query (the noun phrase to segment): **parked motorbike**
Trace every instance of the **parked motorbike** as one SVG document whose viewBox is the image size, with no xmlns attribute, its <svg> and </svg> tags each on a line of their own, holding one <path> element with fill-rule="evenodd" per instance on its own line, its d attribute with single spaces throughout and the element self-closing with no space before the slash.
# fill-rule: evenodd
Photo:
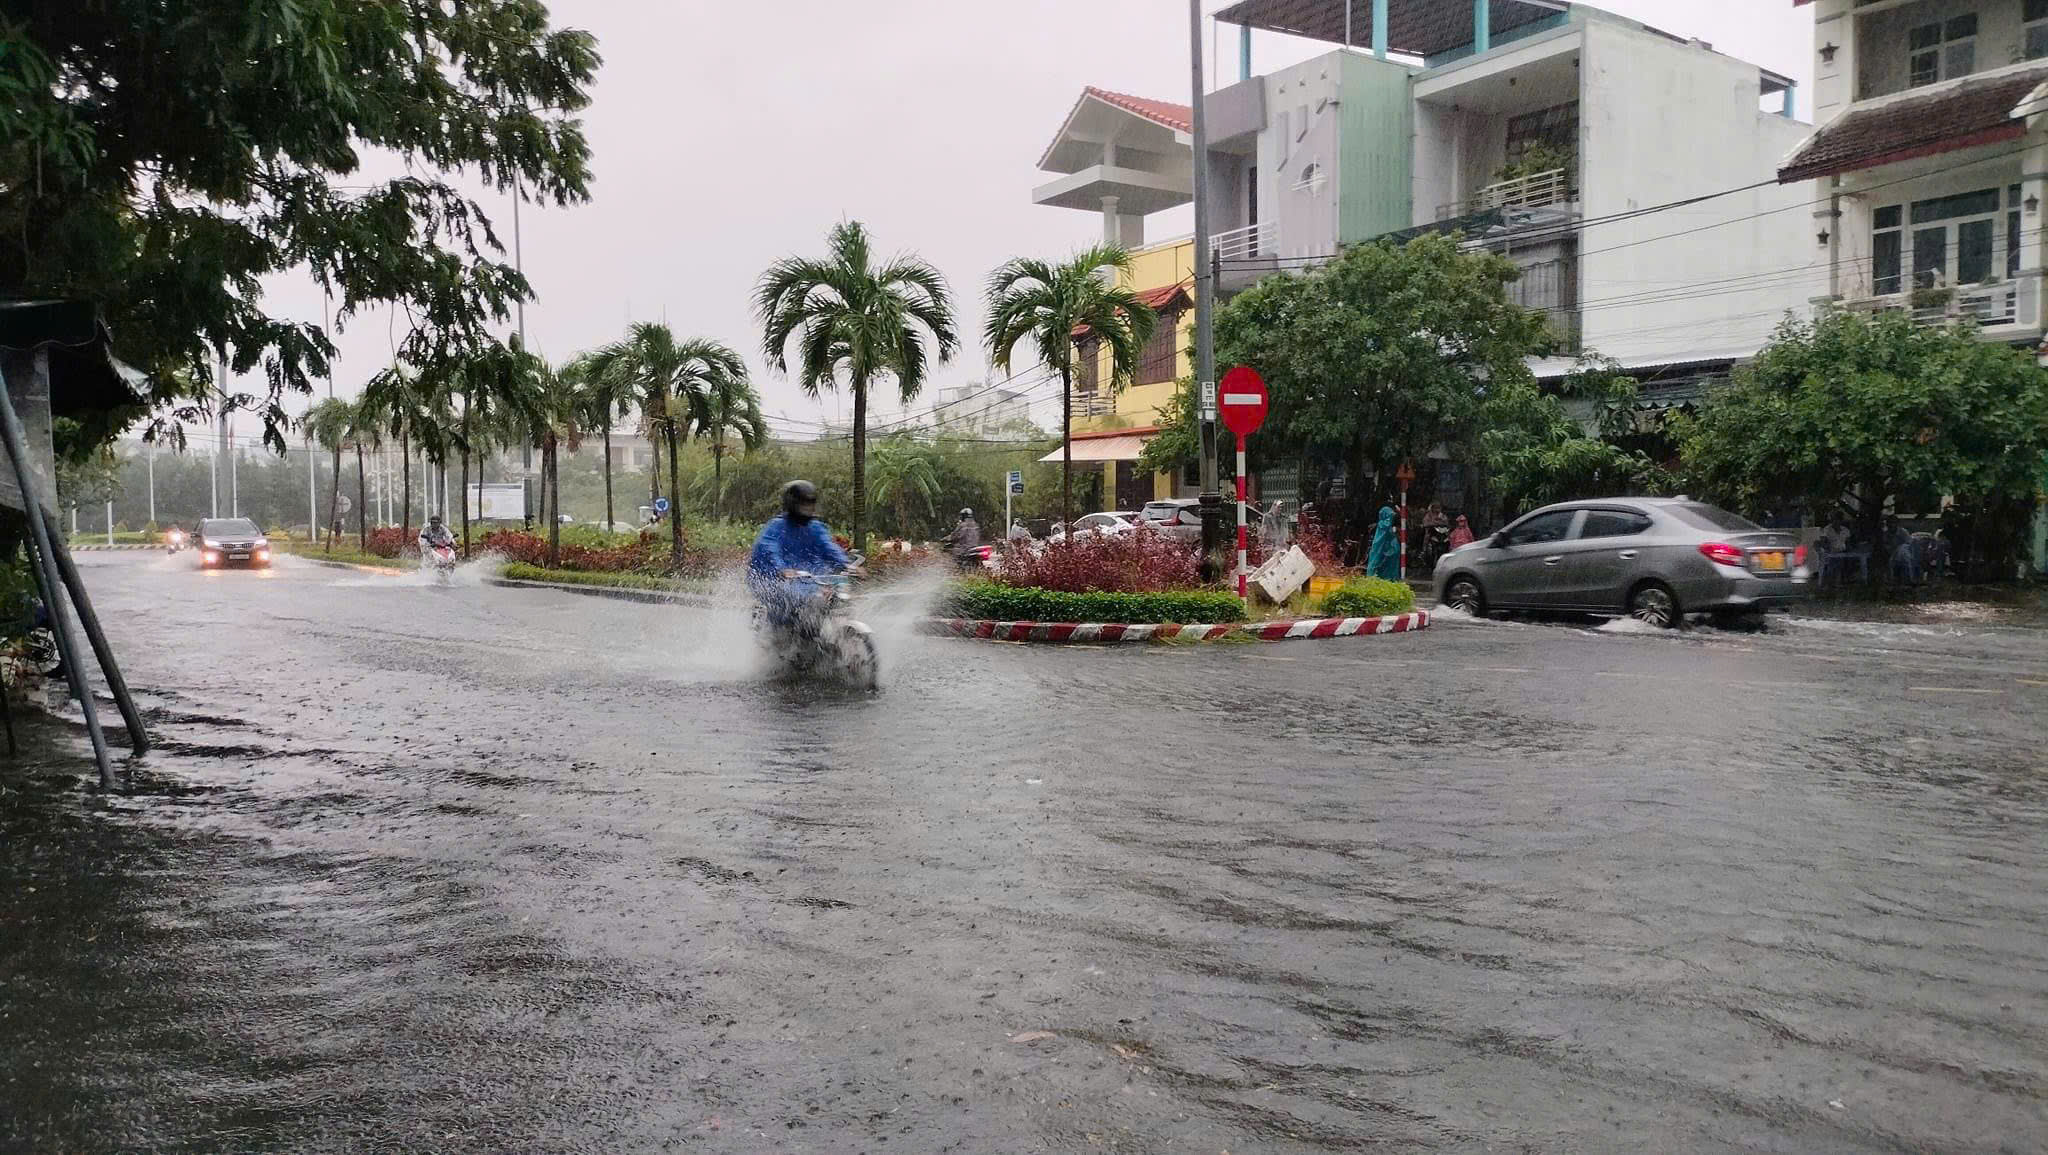
<svg viewBox="0 0 2048 1155">
<path fill-rule="evenodd" d="M 172 529 L 165 535 L 166 552 L 173 555 L 185 549 L 188 543 L 186 535 L 183 530 Z"/>
<path fill-rule="evenodd" d="M 1449 551 L 1450 545 L 1451 527 L 1447 524 L 1440 524 L 1427 527 L 1423 536 L 1419 572 L 1426 574 L 1432 571 L 1436 561 Z"/>
<path fill-rule="evenodd" d="M 431 572 L 437 584 L 446 585 L 452 583 L 453 575 L 457 565 L 457 555 L 452 543 L 434 543 L 422 538 L 419 542 L 423 566 Z"/>
<path fill-rule="evenodd" d="M 757 602 L 752 611 L 753 632 L 784 675 L 818 674 L 837 678 L 845 684 L 870 691 L 879 688 L 879 660 L 870 626 L 851 617 L 850 574 L 816 574 L 800 571 L 784 583 L 798 594 L 793 611 L 786 616 L 771 614 L 767 607 Z"/>
</svg>

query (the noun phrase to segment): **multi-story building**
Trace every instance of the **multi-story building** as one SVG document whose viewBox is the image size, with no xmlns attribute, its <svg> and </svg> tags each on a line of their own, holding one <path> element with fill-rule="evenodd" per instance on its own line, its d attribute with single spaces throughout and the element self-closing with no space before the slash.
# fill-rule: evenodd
<svg viewBox="0 0 2048 1155">
<path fill-rule="evenodd" d="M 1830 274 L 1824 297 L 1854 309 L 1908 309 L 1931 320 L 1966 315 L 1979 321 L 1987 339 L 2034 342 L 2043 334 L 2041 206 L 2048 184 L 2048 0 L 1816 0 L 1815 12 L 1815 132 L 1784 162 L 1779 178 L 1807 190 L 1816 207 L 1808 244 L 1820 249 Z"/>
<path fill-rule="evenodd" d="M 1814 9 L 1815 131 L 1788 159 L 1778 175 L 1787 183 L 1807 190 L 1815 205 L 1810 243 L 1821 251 L 1830 277 L 1822 300 L 1859 310 L 1906 310 L 1930 322 L 1965 317 L 1978 321 L 1984 339 L 2037 347 L 2048 324 L 2043 302 L 2043 201 L 2048 198 L 2048 0 L 1792 0 Z M 2048 508 L 2037 512 L 2033 551 L 2036 570 L 2048 569 Z"/>
<path fill-rule="evenodd" d="M 1275 271 L 1305 269 L 1352 243 L 1429 229 L 1461 232 L 1469 243 L 1506 253 L 1524 269 L 1514 290 L 1524 304 L 1547 311 L 1568 352 L 1596 351 L 1647 377 L 1707 378 L 1756 350 L 1787 311 L 1804 308 L 1822 271 L 1809 234 L 1804 192 L 1773 183 L 1778 165 L 1809 132 L 1793 118 L 1794 86 L 1788 78 L 1628 19 L 1555 0 L 1243 0 L 1215 17 L 1240 28 L 1239 80 L 1206 96 L 1217 291 L 1228 295 Z M 1191 111 L 1186 107 L 1089 88 L 1040 162 L 1063 177 L 1035 191 L 1037 203 L 1102 212 L 1104 238 L 1142 244 L 1145 215 L 1191 200 Z M 1118 439 L 1089 451 L 1135 457 L 1158 405 L 1137 389 L 1112 401 L 1094 393 L 1076 434 Z M 1255 27 L 1331 43 L 1328 53 L 1262 76 L 1251 73 L 1249 32 Z M 1134 289 L 1192 294 L 1191 243 L 1172 242 L 1170 267 L 1131 278 Z M 1116 493 L 1145 488 L 1120 474 Z M 1163 476 L 1151 488 L 1163 493 L 1181 484 Z M 1570 357 L 1536 367 L 1562 373 Z"/>
</svg>

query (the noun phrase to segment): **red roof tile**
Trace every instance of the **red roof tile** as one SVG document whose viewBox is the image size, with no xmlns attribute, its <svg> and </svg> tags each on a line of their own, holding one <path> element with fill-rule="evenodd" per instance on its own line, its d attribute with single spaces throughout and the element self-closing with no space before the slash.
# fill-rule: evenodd
<svg viewBox="0 0 2048 1155">
<path fill-rule="evenodd" d="M 1778 174 L 1781 184 L 1805 180 L 2016 138 L 2024 133 L 2024 121 L 2012 115 L 2033 89 L 2048 80 L 2048 66 L 1962 82 L 1959 86 L 1849 111 L 1808 138 Z"/>
<path fill-rule="evenodd" d="M 1142 303 L 1156 311 L 1162 311 L 1171 306 L 1193 304 L 1187 281 L 1139 291 L 1136 295 Z M 1078 339 L 1087 336 L 1091 329 L 1083 323 L 1074 327 L 1073 336 Z"/>
<path fill-rule="evenodd" d="M 1124 110 L 1180 132 L 1192 132 L 1192 108 L 1188 105 L 1139 97 L 1087 85 L 1084 92 Z"/>
</svg>

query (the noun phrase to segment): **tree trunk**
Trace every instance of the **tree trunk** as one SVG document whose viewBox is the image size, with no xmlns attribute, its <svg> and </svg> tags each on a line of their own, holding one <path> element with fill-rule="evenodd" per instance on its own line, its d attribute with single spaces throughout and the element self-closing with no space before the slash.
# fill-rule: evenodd
<svg viewBox="0 0 2048 1155">
<path fill-rule="evenodd" d="M 559 568 L 560 541 L 559 486 L 557 458 L 558 450 L 558 439 L 551 433 L 543 442 L 543 510 L 548 515 L 549 533 L 549 569 Z"/>
<path fill-rule="evenodd" d="M 658 501 L 661 495 L 660 479 L 661 463 L 661 427 L 657 423 L 649 426 L 650 460 L 650 508 Z"/>
<path fill-rule="evenodd" d="M 852 535 L 855 550 L 864 553 L 866 549 L 866 517 L 867 505 L 866 482 L 866 426 L 867 380 L 856 377 L 852 383 L 853 401 L 852 437 L 853 453 L 852 482 L 854 501 Z"/>
<path fill-rule="evenodd" d="M 606 520 L 605 529 L 606 533 L 610 533 L 615 523 L 612 478 L 612 447 L 609 410 L 607 414 L 603 437 L 604 443 L 604 471 Z"/>
<path fill-rule="evenodd" d="M 665 436 L 667 443 L 670 478 L 670 508 L 667 516 L 669 521 L 671 540 L 671 573 L 681 574 L 683 563 L 683 537 L 679 496 L 679 465 L 678 436 L 675 422 L 672 418 L 666 425 Z"/>
<path fill-rule="evenodd" d="M 359 542 L 362 553 L 368 554 L 367 536 L 369 507 L 367 501 L 366 471 L 364 445 L 359 441 L 356 446 L 358 459 L 359 495 Z"/>
<path fill-rule="evenodd" d="M 721 443 L 713 446 L 714 460 L 714 500 L 711 513 L 714 521 L 722 515 L 722 459 L 726 447 Z"/>
<path fill-rule="evenodd" d="M 461 482 L 462 486 L 461 509 L 463 552 L 465 559 L 471 556 L 470 525 L 467 504 L 469 493 L 469 467 L 471 451 L 470 434 L 470 416 L 471 394 L 465 390 L 462 422 L 463 444 L 462 451 Z"/>
<path fill-rule="evenodd" d="M 411 492 L 409 433 L 401 431 L 402 485 L 401 489 L 402 503 L 400 548 L 401 554 L 411 540 L 410 529 L 410 506 Z"/>
<path fill-rule="evenodd" d="M 341 448 L 338 444 L 333 451 L 334 458 L 330 498 L 330 517 L 325 552 L 332 553 L 336 539 L 342 530 L 343 523 L 339 508 L 339 492 L 342 464 Z"/>
<path fill-rule="evenodd" d="M 1072 473 L 1071 440 L 1071 368 L 1063 367 L 1061 372 L 1063 413 L 1061 511 L 1061 530 L 1071 542 L 1071 495 Z M 1113 507 L 1115 503 L 1113 498 L 1107 503 Z"/>
</svg>

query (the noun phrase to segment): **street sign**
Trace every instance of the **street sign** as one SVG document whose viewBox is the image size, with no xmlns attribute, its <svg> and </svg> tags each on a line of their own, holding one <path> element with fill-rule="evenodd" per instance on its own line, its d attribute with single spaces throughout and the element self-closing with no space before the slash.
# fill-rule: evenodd
<svg viewBox="0 0 2048 1155">
<path fill-rule="evenodd" d="M 1246 366 L 1238 366 L 1228 371 L 1223 377 L 1219 409 L 1225 426 L 1241 439 L 1257 431 L 1265 419 L 1268 409 L 1268 392 L 1262 379 L 1256 371 Z"/>
<path fill-rule="evenodd" d="M 347 495 L 338 495 L 336 499 L 336 510 L 338 514 L 344 515 L 352 511 L 353 501 Z"/>
<path fill-rule="evenodd" d="M 1398 466 L 1395 476 L 1400 483 L 1405 485 L 1413 482 L 1416 476 L 1415 469 L 1411 463 L 1404 462 Z"/>
<path fill-rule="evenodd" d="M 1217 407 L 1216 382 L 1206 381 L 1201 383 L 1199 402 L 1201 419 L 1206 421 L 1215 419 Z"/>
<path fill-rule="evenodd" d="M 666 514 L 670 508 L 670 500 L 665 497 L 655 498 L 654 507 L 656 514 Z"/>
<path fill-rule="evenodd" d="M 1022 470 L 1013 470 L 1008 472 L 1008 490 L 1011 495 L 1022 495 L 1025 491 L 1023 475 Z"/>
</svg>

